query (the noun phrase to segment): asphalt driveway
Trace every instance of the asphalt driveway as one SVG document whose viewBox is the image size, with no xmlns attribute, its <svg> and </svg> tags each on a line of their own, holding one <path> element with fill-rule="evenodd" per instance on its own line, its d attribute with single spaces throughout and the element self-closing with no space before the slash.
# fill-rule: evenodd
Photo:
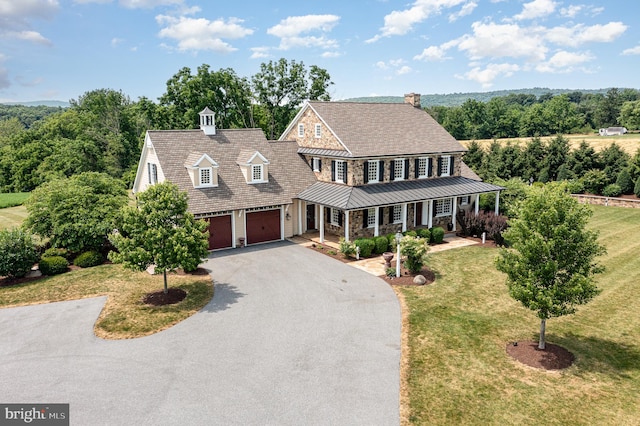
<svg viewBox="0 0 640 426">
<path fill-rule="evenodd" d="M 400 309 L 395 295 L 384 281 L 293 243 L 282 242 L 215 253 L 204 265 L 211 270 L 215 285 L 215 297 L 202 311 L 170 329 L 144 338 L 107 342 L 93 336 L 92 327 L 105 301 L 104 297 L 0 310 L 0 403 L 70 403 L 71 425 L 232 425 L 399 425 Z"/>
</svg>

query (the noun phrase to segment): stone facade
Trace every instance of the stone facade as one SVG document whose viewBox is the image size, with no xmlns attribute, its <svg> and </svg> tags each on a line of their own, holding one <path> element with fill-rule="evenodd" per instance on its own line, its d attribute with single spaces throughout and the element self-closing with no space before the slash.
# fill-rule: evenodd
<svg viewBox="0 0 640 426">
<path fill-rule="evenodd" d="M 573 197 L 577 199 L 580 203 L 587 204 L 621 207 L 632 208 L 640 208 L 640 200 L 611 197 L 599 196 L 594 196 L 579 194 L 572 194 Z"/>
<path fill-rule="evenodd" d="M 311 108 L 306 110 L 293 127 L 285 136 L 285 140 L 295 140 L 299 146 L 309 148 L 329 149 L 334 150 L 346 151 L 345 147 L 341 144 L 329 129 L 318 117 Z M 321 138 L 315 137 L 315 128 L 316 124 L 320 124 L 321 128 Z M 298 124 L 304 125 L 304 136 L 298 136 Z"/>
</svg>

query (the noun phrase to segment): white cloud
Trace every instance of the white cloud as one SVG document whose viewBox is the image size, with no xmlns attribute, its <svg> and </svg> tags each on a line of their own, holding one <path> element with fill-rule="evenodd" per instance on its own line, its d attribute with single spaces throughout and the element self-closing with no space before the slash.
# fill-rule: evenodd
<svg viewBox="0 0 640 426">
<path fill-rule="evenodd" d="M 342 56 L 343 55 L 339 52 L 335 51 L 327 51 L 322 53 L 321 57 L 326 58 L 334 58 Z"/>
<path fill-rule="evenodd" d="M 595 42 L 602 42 L 600 43 L 612 42 L 626 31 L 628 27 L 621 22 L 610 22 L 603 25 L 599 24 L 588 26 L 582 24 L 578 24 L 572 27 L 557 27 L 551 28 L 546 31 L 545 38 L 550 41 L 558 45 L 575 47 L 586 43 Z"/>
<path fill-rule="evenodd" d="M 44 37 L 39 33 L 34 31 L 27 30 L 15 32 L 11 31 L 4 33 L 5 36 L 18 39 L 27 41 L 48 46 L 52 46 L 52 42 Z"/>
<path fill-rule="evenodd" d="M 252 34 L 253 30 L 246 28 L 241 25 L 243 20 L 237 18 L 219 19 L 212 21 L 202 18 L 175 17 L 166 15 L 159 15 L 155 17 L 159 25 L 164 26 L 159 33 L 159 37 L 173 39 L 178 42 L 178 50 L 183 51 L 192 51 L 209 50 L 221 53 L 226 53 L 238 50 L 222 39 L 238 39 Z"/>
<path fill-rule="evenodd" d="M 504 64 L 494 64 L 492 63 L 482 70 L 479 66 L 472 69 L 459 78 L 475 81 L 481 84 L 483 88 L 488 88 L 492 86 L 495 79 L 500 76 L 510 77 L 515 72 L 520 70 L 520 66 L 516 64 L 502 63 Z"/>
<path fill-rule="evenodd" d="M 457 48 L 462 51 L 466 51 L 472 60 L 480 59 L 489 57 L 492 58 L 509 57 L 514 58 L 525 58 L 532 61 L 539 61 L 544 59 L 548 49 L 544 43 L 544 39 L 534 31 L 529 28 L 523 28 L 516 24 L 501 24 L 476 22 L 472 25 L 473 35 L 466 35 L 461 38 Z"/>
<path fill-rule="evenodd" d="M 288 17 L 282 20 L 276 25 L 268 29 L 266 33 L 280 38 L 279 50 L 288 50 L 294 48 L 299 48 L 318 47 L 325 50 L 330 50 L 338 48 L 338 43 L 336 40 L 327 38 L 324 34 L 330 32 L 338 23 L 341 17 L 334 15 L 307 15 L 303 16 L 298 16 Z M 309 33 L 321 33 L 321 36 L 304 35 Z"/>
<path fill-rule="evenodd" d="M 403 75 L 412 72 L 412 68 L 410 67 L 405 65 L 398 69 L 396 72 L 397 75 Z"/>
<path fill-rule="evenodd" d="M 381 33 L 366 41 L 368 44 L 376 41 L 383 37 L 404 35 L 411 31 L 415 25 L 424 21 L 434 14 L 439 14 L 444 9 L 449 9 L 468 2 L 468 0 L 415 0 L 410 8 L 398 11 L 393 11 L 384 17 L 384 26 L 380 29 Z"/>
<path fill-rule="evenodd" d="M 580 12 L 584 9 L 584 5 L 569 5 L 569 6 L 565 8 L 561 8 L 560 11 L 561 16 L 570 18 L 574 18 Z"/>
<path fill-rule="evenodd" d="M 267 58 L 271 56 L 269 52 L 270 52 L 270 48 L 268 47 L 254 47 L 250 49 L 253 53 L 250 57 L 252 59 L 258 59 Z"/>
<path fill-rule="evenodd" d="M 576 66 L 592 61 L 595 57 L 588 52 L 578 53 L 563 51 L 559 51 L 552 56 L 547 62 L 541 63 L 536 66 L 536 70 L 540 72 L 551 73 L 569 72 L 574 71 Z"/>
<path fill-rule="evenodd" d="M 30 21 L 33 19 L 51 19 L 58 10 L 59 6 L 58 0 L 0 0 L 0 36 L 8 38 L 18 39 L 45 45 L 52 45 L 51 41 L 44 37 L 38 32 L 31 29 Z"/>
<path fill-rule="evenodd" d="M 442 46 L 430 46 L 424 49 L 422 53 L 413 57 L 414 60 L 430 61 L 432 62 L 443 61 L 451 58 L 446 56 L 447 49 Z"/>
<path fill-rule="evenodd" d="M 464 4 L 462 8 L 457 12 L 453 13 L 449 15 L 449 22 L 454 22 L 458 19 L 462 17 L 470 15 L 477 6 L 477 2 L 473 1 Z"/>
<path fill-rule="evenodd" d="M 120 0 L 120 5 L 126 8 L 134 9 L 139 8 L 144 8 L 149 9 L 154 8 L 160 6 L 166 6 L 179 5 L 183 4 L 184 0 Z"/>
<path fill-rule="evenodd" d="M 116 47 L 125 41 L 124 40 L 124 39 L 119 38 L 115 37 L 117 38 L 112 38 L 111 42 L 111 46 L 115 48 Z"/>
<path fill-rule="evenodd" d="M 375 66 L 380 69 L 385 70 L 389 68 L 389 66 L 383 61 L 380 61 L 376 62 Z"/>
<path fill-rule="evenodd" d="M 519 20 L 527 20 L 539 18 L 547 16 L 552 14 L 555 10 L 557 3 L 552 0 L 534 0 L 531 2 L 523 4 L 523 9 L 521 13 L 514 16 L 514 19 Z"/>
<path fill-rule="evenodd" d="M 640 45 L 639 45 L 632 48 L 625 49 L 622 53 L 622 55 L 640 55 Z"/>
</svg>

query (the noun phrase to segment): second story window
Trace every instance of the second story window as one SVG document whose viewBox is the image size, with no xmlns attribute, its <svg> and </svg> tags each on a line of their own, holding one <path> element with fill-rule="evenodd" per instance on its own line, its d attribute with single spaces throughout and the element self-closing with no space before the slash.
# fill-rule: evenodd
<svg viewBox="0 0 640 426">
<path fill-rule="evenodd" d="M 367 162 L 367 182 L 372 183 L 378 182 L 379 173 L 378 169 L 379 161 L 377 160 L 372 160 Z"/>
<path fill-rule="evenodd" d="M 403 180 L 405 175 L 405 171 L 404 169 L 405 163 L 404 159 L 396 159 L 393 163 L 393 180 Z"/>
<path fill-rule="evenodd" d="M 304 124 L 298 124 L 298 136 L 300 137 L 304 137 Z"/>
<path fill-rule="evenodd" d="M 148 174 L 149 184 L 154 184 L 158 182 L 158 180 L 157 165 L 152 163 L 148 163 Z"/>
<path fill-rule="evenodd" d="M 342 183 L 346 183 L 347 179 L 347 166 L 345 161 L 341 160 L 332 160 L 332 181 Z"/>
<path fill-rule="evenodd" d="M 443 156 L 439 158 L 439 176 L 446 177 L 446 176 L 450 176 L 452 171 L 452 161 L 451 161 L 453 157 L 449 156 Z"/>
<path fill-rule="evenodd" d="M 314 172 L 320 172 L 321 170 L 321 162 L 320 158 L 316 157 L 315 157 L 313 158 L 312 159 L 312 168 Z"/>
<path fill-rule="evenodd" d="M 322 134 L 322 128 L 320 123 L 316 123 L 318 124 L 315 124 L 315 138 L 321 138 Z"/>
<path fill-rule="evenodd" d="M 430 176 L 430 158 L 426 157 L 421 157 L 416 160 L 416 178 L 425 178 Z"/>
</svg>

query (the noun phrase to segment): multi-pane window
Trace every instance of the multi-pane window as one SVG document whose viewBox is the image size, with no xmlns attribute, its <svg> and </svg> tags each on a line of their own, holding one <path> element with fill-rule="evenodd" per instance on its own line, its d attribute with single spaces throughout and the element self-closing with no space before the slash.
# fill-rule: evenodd
<svg viewBox="0 0 640 426">
<path fill-rule="evenodd" d="M 303 137 L 304 135 L 304 124 L 298 124 L 298 135 L 299 137 Z"/>
<path fill-rule="evenodd" d="M 470 204 L 470 196 L 467 195 L 467 196 L 460 197 L 460 204 L 462 205 L 466 205 Z"/>
<path fill-rule="evenodd" d="M 312 159 L 312 167 L 314 172 L 320 172 L 320 158 L 315 157 L 313 158 Z"/>
<path fill-rule="evenodd" d="M 392 215 L 393 223 L 401 223 L 402 221 L 402 205 L 394 205 Z"/>
<path fill-rule="evenodd" d="M 446 199 L 440 199 L 435 201 L 435 205 L 434 205 L 436 216 L 444 216 L 451 215 L 452 211 L 452 201 L 451 197 Z"/>
<path fill-rule="evenodd" d="M 330 223 L 333 225 L 340 226 L 340 210 L 333 208 L 331 208 L 330 213 L 331 217 L 330 218 Z"/>
<path fill-rule="evenodd" d="M 149 182 L 150 184 L 154 184 L 158 182 L 158 180 L 157 165 L 153 163 L 148 163 L 148 176 Z"/>
<path fill-rule="evenodd" d="M 336 182 L 346 183 L 345 168 L 345 162 L 343 161 L 336 161 L 335 164 L 335 178 Z"/>
<path fill-rule="evenodd" d="M 426 157 L 422 157 L 418 159 L 418 178 L 424 178 L 428 176 L 428 165 L 429 159 Z"/>
<path fill-rule="evenodd" d="M 374 208 L 369 208 L 367 211 L 367 227 L 372 228 L 370 227 L 375 227 L 376 223 L 376 209 Z"/>
<path fill-rule="evenodd" d="M 260 182 L 264 180 L 263 177 L 263 165 L 259 164 L 261 165 L 253 165 L 251 166 L 252 176 L 252 181 L 255 182 Z"/>
<path fill-rule="evenodd" d="M 379 173 L 378 169 L 379 161 L 377 160 L 370 160 L 372 161 L 368 161 L 368 182 L 378 182 L 379 177 Z"/>
<path fill-rule="evenodd" d="M 321 124 L 317 123 L 316 125 L 315 123 L 315 136 L 316 138 L 320 138 L 321 137 L 322 129 Z"/>
<path fill-rule="evenodd" d="M 394 180 L 400 180 L 404 179 L 404 167 L 405 163 L 404 159 L 397 159 L 393 162 L 394 168 Z"/>
<path fill-rule="evenodd" d="M 202 186 L 210 186 L 212 183 L 212 172 L 211 168 L 206 167 L 208 168 L 200 168 L 199 171 L 199 185 Z"/>
<path fill-rule="evenodd" d="M 440 176 L 449 176 L 451 171 L 450 170 L 450 156 L 441 156 L 439 162 L 440 160 Z"/>
</svg>

